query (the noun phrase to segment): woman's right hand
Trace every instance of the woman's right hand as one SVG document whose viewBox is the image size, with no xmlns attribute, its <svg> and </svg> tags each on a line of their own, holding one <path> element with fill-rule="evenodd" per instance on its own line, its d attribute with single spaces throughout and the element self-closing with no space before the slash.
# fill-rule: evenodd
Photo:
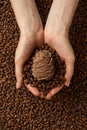
<svg viewBox="0 0 87 130">
<path fill-rule="evenodd" d="M 25 63 L 29 58 L 30 57 L 32 53 L 35 48 L 35 47 L 39 47 L 42 42 L 43 44 L 43 33 L 42 29 L 39 33 L 38 31 L 37 34 L 34 33 L 29 36 L 29 37 L 25 35 L 26 36 L 21 35 L 20 38 L 16 51 L 15 56 L 15 72 L 17 81 L 16 85 L 16 89 L 17 87 L 18 89 L 22 86 L 23 82 L 23 71 Z M 32 87 L 28 84 L 26 84 L 26 86 L 35 96 L 39 96 L 39 92 L 37 88 L 36 87 Z"/>
<path fill-rule="evenodd" d="M 16 50 L 15 57 L 15 72 L 17 81 L 16 86 L 16 88 L 20 88 L 22 86 L 23 82 L 23 71 L 25 62 L 28 60 L 35 47 L 39 47 L 44 41 L 44 37 L 43 28 L 40 16 L 37 9 L 36 5 L 35 0 L 20 0 L 14 1 L 16 0 L 10 0 L 15 14 L 18 25 L 20 29 L 20 37 L 18 45 Z M 36 96 L 39 96 L 40 93 L 36 87 L 31 87 L 29 84 L 25 86 Z"/>
</svg>

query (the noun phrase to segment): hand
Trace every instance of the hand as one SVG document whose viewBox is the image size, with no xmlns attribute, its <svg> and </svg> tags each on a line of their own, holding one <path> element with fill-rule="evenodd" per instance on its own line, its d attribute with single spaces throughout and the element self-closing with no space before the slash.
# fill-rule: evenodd
<svg viewBox="0 0 87 130">
<path fill-rule="evenodd" d="M 59 86 L 53 89 L 47 94 L 46 99 L 52 99 L 50 98 L 62 89 L 64 85 L 68 86 L 69 86 L 70 82 L 71 79 L 73 74 L 74 68 L 74 64 L 75 58 L 73 50 L 69 41 L 67 37 L 65 36 L 61 36 L 63 35 L 59 36 L 56 34 L 53 33 L 48 35 L 46 33 L 45 38 L 45 42 L 49 44 L 48 45 L 55 49 L 59 56 L 60 56 L 61 60 L 62 60 L 64 61 L 66 66 L 66 70 L 65 79 L 66 79 L 65 84 L 61 86 Z"/>
<path fill-rule="evenodd" d="M 35 47 L 37 47 L 42 43 L 43 43 L 44 38 L 43 37 L 43 28 L 39 13 L 38 12 L 36 5 L 34 0 L 20 0 L 14 1 L 16 0 L 11 0 L 11 2 L 16 18 L 20 31 L 20 38 L 17 49 L 16 48 L 15 59 L 15 72 L 17 81 L 16 86 L 18 88 L 20 88 L 22 86 L 23 82 L 23 70 L 25 62 L 28 60 L 31 54 Z M 25 86 L 36 96 L 39 96 L 39 92 L 37 88 L 35 87 L 31 87 L 29 84 Z"/>
<path fill-rule="evenodd" d="M 73 15 L 74 12 L 77 4 L 79 2 L 75 0 L 71 1 L 69 0 L 63 1 L 65 0 L 54 0 L 51 7 L 46 24 L 44 33 L 45 39 L 45 43 L 46 43 L 54 49 L 55 49 L 59 56 L 60 56 L 61 60 L 64 60 L 66 66 L 66 70 L 65 77 L 66 81 L 65 81 L 64 85 L 61 86 L 57 86 L 57 87 L 53 89 L 47 94 L 46 99 L 51 99 L 51 97 L 61 90 L 65 84 L 67 86 L 69 86 L 70 82 L 71 79 L 73 74 L 74 68 L 74 64 L 75 58 L 73 50 L 71 45 L 69 39 L 68 35 L 69 29 Z"/>
<path fill-rule="evenodd" d="M 39 47 L 40 44 L 43 43 L 43 31 L 39 32 L 37 34 L 33 34 L 30 36 L 29 37 L 21 35 L 20 38 L 17 49 L 16 48 L 15 59 L 15 72 L 17 81 L 16 85 L 16 89 L 17 87 L 18 89 L 22 86 L 23 82 L 23 70 L 25 62 L 28 60 L 33 51 L 35 47 Z M 36 96 L 39 96 L 39 92 L 37 88 L 35 87 L 31 87 L 28 83 L 28 86 L 26 83 L 26 87 Z"/>
</svg>

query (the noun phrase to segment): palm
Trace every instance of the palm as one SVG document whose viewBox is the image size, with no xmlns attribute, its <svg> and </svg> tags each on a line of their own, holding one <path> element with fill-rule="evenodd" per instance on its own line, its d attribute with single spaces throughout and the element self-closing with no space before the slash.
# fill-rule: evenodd
<svg viewBox="0 0 87 130">
<path fill-rule="evenodd" d="M 20 40 L 18 46 L 16 50 L 15 59 L 15 69 L 17 81 L 16 87 L 19 88 L 22 86 L 23 82 L 23 70 L 25 62 L 28 60 L 32 53 L 35 47 L 39 46 L 41 43 L 42 38 L 41 36 L 41 40 L 39 40 L 35 41 L 34 38 L 30 38 L 32 39 L 30 41 L 29 38 L 22 38 L 24 37 L 20 38 Z M 37 88 L 36 87 L 32 87 L 28 84 L 25 84 L 28 89 L 36 96 L 40 95 L 39 94 L 39 92 Z"/>
<path fill-rule="evenodd" d="M 52 36 L 52 41 L 48 42 L 49 46 L 50 46 L 55 49 L 59 56 L 60 56 L 61 60 L 65 60 L 64 61 L 66 65 L 66 71 L 65 78 L 66 80 L 65 85 L 68 86 L 67 83 L 68 82 L 69 82 L 72 76 L 73 72 L 73 67 L 74 63 L 73 65 L 74 61 L 72 59 L 74 55 L 73 50 L 70 44 L 68 39 L 63 37 L 58 37 L 56 34 L 56 37 L 52 35 L 53 37 Z M 46 99 L 49 99 L 54 95 L 61 90 L 64 85 L 60 86 L 57 86 L 57 87 L 53 89 L 47 94 Z"/>
</svg>

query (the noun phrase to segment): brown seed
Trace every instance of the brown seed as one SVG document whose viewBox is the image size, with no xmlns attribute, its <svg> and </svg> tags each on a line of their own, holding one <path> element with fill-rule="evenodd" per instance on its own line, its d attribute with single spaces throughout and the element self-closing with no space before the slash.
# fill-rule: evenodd
<svg viewBox="0 0 87 130">
<path fill-rule="evenodd" d="M 44 95 L 46 95 L 51 89 L 61 85 L 64 84 L 65 81 L 63 80 L 65 72 L 65 68 L 64 64 L 65 65 L 60 59 L 60 58 L 56 52 L 46 44 L 44 44 L 38 49 L 40 50 L 36 49 L 30 60 L 32 62 L 31 66 L 32 66 L 29 70 L 29 72 L 27 72 L 28 77 L 27 78 L 27 83 L 30 83 L 33 88 L 34 85 L 34 87 L 36 86 L 39 90 L 43 92 Z M 41 58 L 41 63 L 40 61 Z"/>
<path fill-rule="evenodd" d="M 70 40 L 74 50 L 76 58 L 74 75 L 73 76 L 70 87 L 68 89 L 66 88 L 62 89 L 65 91 L 62 91 L 57 94 L 49 101 L 35 97 L 28 91 L 24 85 L 19 89 L 21 90 L 16 90 L 15 85 L 16 81 L 15 74 L 15 69 L 14 61 L 15 51 L 19 41 L 19 29 L 16 22 L 11 5 L 9 0 L 0 0 L 0 33 L 1 37 L 0 46 L 0 129 L 3 130 L 15 130 L 13 129 L 22 130 L 63 130 L 67 129 L 70 130 L 74 130 L 72 129 L 79 130 L 77 129 L 83 130 L 87 129 L 86 103 L 87 95 L 86 93 L 87 89 L 87 69 L 86 60 L 87 60 L 86 56 L 87 52 L 86 35 L 86 26 L 85 22 L 86 16 L 86 4 L 85 0 L 83 1 L 79 0 L 79 5 L 74 18 L 73 23 L 70 30 Z M 37 51 L 41 49 L 44 50 L 44 49 L 50 52 L 53 58 L 55 63 L 54 64 L 55 72 L 53 78 L 49 80 L 45 80 L 39 81 L 32 75 L 32 69 L 31 69 L 33 58 L 35 53 L 34 53 L 26 64 L 25 66 L 24 73 L 24 79 L 27 79 L 29 83 L 34 84 L 41 90 L 45 93 L 49 91 L 57 85 L 64 82 L 62 78 L 64 78 L 65 70 L 65 69 L 59 58 L 58 54 L 48 46 L 45 44 L 39 49 L 37 49 Z M 48 15 L 49 10 L 51 6 L 52 0 L 35 0 L 37 3 L 39 12 L 40 12 L 43 23 L 45 27 L 45 25 L 46 19 Z M 49 60 L 46 60 L 45 64 Z M 64 75 L 60 78 L 61 76 L 59 75 Z"/>
</svg>

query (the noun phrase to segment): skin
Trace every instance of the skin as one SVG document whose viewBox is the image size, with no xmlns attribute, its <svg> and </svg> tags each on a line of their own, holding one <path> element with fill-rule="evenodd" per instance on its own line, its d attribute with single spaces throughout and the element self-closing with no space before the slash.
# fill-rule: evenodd
<svg viewBox="0 0 87 130">
<path fill-rule="evenodd" d="M 46 24 L 44 34 L 45 32 L 45 43 L 48 43 L 48 45 L 54 48 L 60 57 L 62 61 L 63 59 L 64 61 L 66 66 L 66 70 L 65 79 L 66 79 L 65 84 L 59 87 L 59 86 L 53 89 L 47 94 L 46 99 L 50 99 L 63 88 L 64 85 L 68 87 L 74 71 L 74 66 L 75 58 L 73 50 L 69 40 L 69 30 L 73 16 L 74 13 L 76 9 L 77 5 L 79 1 L 80 0 L 54 0 L 51 7 Z"/>
<path fill-rule="evenodd" d="M 11 0 L 11 2 L 16 18 L 20 31 L 20 37 L 18 45 L 16 50 L 15 57 L 15 73 L 17 81 L 16 86 L 17 90 L 18 89 L 22 86 L 23 82 L 23 70 L 25 62 L 28 60 L 33 51 L 35 47 L 38 47 L 43 43 L 44 39 L 44 35 L 43 28 L 39 13 L 38 12 L 35 1 L 33 0 L 20 0 L 14 1 L 16 0 Z M 26 84 L 26 86 L 35 96 L 39 96 L 39 91 L 34 86 L 34 88 L 29 85 Z"/>
<path fill-rule="evenodd" d="M 46 97 L 44 97 L 42 92 L 39 92 L 37 88 L 35 87 L 31 87 L 28 83 L 28 86 L 26 83 L 26 87 L 36 96 L 40 96 L 41 98 L 50 99 L 58 92 L 62 89 L 64 85 L 69 86 L 74 70 L 74 66 L 75 58 L 73 50 L 69 40 L 68 31 L 69 33 L 69 28 L 71 24 L 71 22 L 79 0 L 71 0 L 73 1 L 67 0 L 53 0 L 53 1 L 48 17 L 45 28 L 45 30 L 43 30 L 42 23 L 34 0 L 20 0 L 14 1 L 16 0 L 11 0 L 12 5 L 16 18 L 18 25 L 20 29 L 20 38 L 17 49 L 16 48 L 15 59 L 15 72 L 17 81 L 16 86 L 18 88 L 20 88 L 22 86 L 23 82 L 23 70 L 25 62 L 28 60 L 35 47 L 37 46 L 39 47 L 41 43 L 43 43 L 45 39 L 45 43 L 48 43 L 48 45 L 55 49 L 62 60 L 64 60 L 66 65 L 66 72 L 65 77 L 66 79 L 65 84 L 60 87 L 59 86 L 53 89 L 48 93 Z"/>
</svg>

